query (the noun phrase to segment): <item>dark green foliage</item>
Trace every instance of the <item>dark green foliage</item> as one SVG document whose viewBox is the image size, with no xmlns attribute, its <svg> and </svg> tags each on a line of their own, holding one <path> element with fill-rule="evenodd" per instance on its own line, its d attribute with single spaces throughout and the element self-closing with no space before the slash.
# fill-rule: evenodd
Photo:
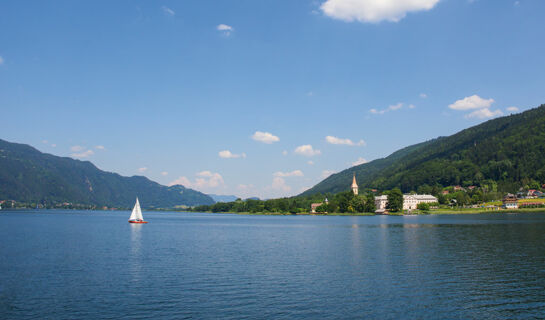
<svg viewBox="0 0 545 320">
<path fill-rule="evenodd" d="M 400 189 L 399 188 L 395 188 L 393 189 L 387 193 L 388 197 L 387 209 L 390 211 L 395 212 L 401 211 L 403 208 L 403 195 Z"/>
<path fill-rule="evenodd" d="M 428 203 L 420 203 L 417 205 L 417 209 L 420 210 L 425 211 L 429 211 L 430 209 L 430 204 Z"/>
<path fill-rule="evenodd" d="M 315 211 L 318 213 L 324 213 L 328 212 L 329 209 L 329 205 L 325 203 L 323 203 L 323 204 L 317 207 L 316 207 Z"/>
<path fill-rule="evenodd" d="M 339 192 L 348 189 L 353 173 L 355 173 L 360 188 L 372 188 L 386 190 L 398 187 L 404 192 L 415 190 L 427 194 L 431 189 L 431 193 L 437 195 L 441 187 L 454 185 L 486 187 L 488 192 L 515 192 L 520 187 L 530 186 L 537 187 L 545 181 L 545 104 L 537 108 L 518 114 L 491 120 L 448 137 L 442 137 L 402 149 L 385 158 L 350 168 L 327 178 L 302 194 L 306 196 L 318 193 Z"/>
<path fill-rule="evenodd" d="M 88 205 L 128 208 L 133 206 L 137 195 L 143 207 L 148 208 L 171 208 L 177 206 L 192 206 L 202 204 L 213 204 L 212 198 L 200 192 L 177 185 L 170 187 L 163 186 L 142 176 L 124 177 L 114 173 L 101 171 L 90 162 L 84 161 L 42 153 L 28 145 L 12 143 L 0 139 L 0 199 L 11 199 L 20 202 L 45 204 L 47 205 L 66 202 Z"/>
</svg>

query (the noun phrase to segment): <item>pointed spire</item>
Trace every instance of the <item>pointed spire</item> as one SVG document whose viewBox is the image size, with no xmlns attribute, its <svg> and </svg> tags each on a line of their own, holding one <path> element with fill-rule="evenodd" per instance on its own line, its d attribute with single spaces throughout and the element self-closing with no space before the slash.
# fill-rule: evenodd
<svg viewBox="0 0 545 320">
<path fill-rule="evenodd" d="M 356 181 L 355 172 L 354 172 L 353 176 L 353 180 L 351 188 L 352 190 L 354 195 L 358 195 L 358 186 Z"/>
</svg>

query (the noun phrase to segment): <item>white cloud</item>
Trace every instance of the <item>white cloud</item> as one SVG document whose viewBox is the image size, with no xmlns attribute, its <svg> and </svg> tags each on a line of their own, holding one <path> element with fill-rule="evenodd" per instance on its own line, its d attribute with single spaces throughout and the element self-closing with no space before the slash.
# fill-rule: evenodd
<svg viewBox="0 0 545 320">
<path fill-rule="evenodd" d="M 73 146 L 69 149 L 74 152 L 79 152 L 85 149 L 84 147 L 77 145 Z"/>
<path fill-rule="evenodd" d="M 425 99 L 429 96 L 425 93 L 421 93 L 419 96 L 421 97 L 419 98 Z"/>
<path fill-rule="evenodd" d="M 224 34 L 224 35 L 229 36 L 234 30 L 235 29 L 231 26 L 224 24 L 219 24 L 216 28 L 216 29 Z"/>
<path fill-rule="evenodd" d="M 383 114 L 391 111 L 395 111 L 400 109 L 402 108 L 404 104 L 400 102 L 394 105 L 390 105 L 388 108 L 380 110 L 378 110 L 374 108 L 370 109 L 370 113 L 375 114 Z"/>
<path fill-rule="evenodd" d="M 177 185 L 181 185 L 185 187 L 191 187 L 191 183 L 189 179 L 187 177 L 183 176 L 180 177 L 170 183 L 169 182 L 169 186 Z"/>
<path fill-rule="evenodd" d="M 162 6 L 161 8 L 164 14 L 168 16 L 173 16 L 175 15 L 175 11 L 165 6 Z"/>
<path fill-rule="evenodd" d="M 280 140 L 279 137 L 276 136 L 268 132 L 265 132 L 257 131 L 253 134 L 252 138 L 253 140 L 268 144 L 271 144 Z"/>
<path fill-rule="evenodd" d="M 293 170 L 295 171 L 287 172 L 275 172 L 273 175 L 276 177 L 300 177 L 304 176 L 303 172 L 300 170 Z"/>
<path fill-rule="evenodd" d="M 323 170 L 321 174 L 321 178 L 324 179 L 335 173 L 336 173 L 336 171 L 328 170 Z"/>
<path fill-rule="evenodd" d="M 1 55 L 0 57 L 0 65 L 3 65 L 4 63 L 4 59 Z"/>
<path fill-rule="evenodd" d="M 98 145 L 94 147 L 97 149 L 100 150 L 105 150 L 105 147 L 102 145 Z"/>
<path fill-rule="evenodd" d="M 231 151 L 227 150 L 223 150 L 218 153 L 221 158 L 231 159 L 238 158 L 246 158 L 246 154 L 245 153 L 237 154 L 233 154 Z"/>
<path fill-rule="evenodd" d="M 358 146 L 363 146 L 365 145 L 365 141 L 363 140 L 358 141 L 360 142 L 355 143 L 349 139 L 344 139 L 332 136 L 326 136 L 326 141 L 331 144 L 339 145 Z"/>
<path fill-rule="evenodd" d="M 272 189 L 277 190 L 279 190 L 285 192 L 289 192 L 291 189 L 291 187 L 287 185 L 286 184 L 284 179 L 280 177 L 274 177 L 273 180 L 272 185 Z"/>
<path fill-rule="evenodd" d="M 168 172 L 164 171 L 160 173 L 162 174 L 160 175 L 164 176 L 167 176 L 168 174 Z"/>
<path fill-rule="evenodd" d="M 500 110 L 491 111 L 491 110 L 487 108 L 483 108 L 472 112 L 466 115 L 465 117 L 468 118 L 477 118 L 481 119 L 492 118 L 494 117 L 503 115 L 503 112 Z"/>
<path fill-rule="evenodd" d="M 283 152 L 282 150 L 282 155 L 286 156 L 288 153 L 287 149 L 286 151 L 285 149 Z"/>
<path fill-rule="evenodd" d="M 310 165 L 314 165 L 314 162 L 310 160 L 306 162 L 308 163 L 306 164 Z"/>
<path fill-rule="evenodd" d="M 295 153 L 306 156 L 313 156 L 321 154 L 321 151 L 319 150 L 313 149 L 312 145 L 300 145 L 302 146 L 298 146 L 295 150 Z"/>
<path fill-rule="evenodd" d="M 407 107 L 410 109 L 414 109 L 415 107 L 415 105 L 411 104 Z"/>
<path fill-rule="evenodd" d="M 143 173 L 147 171 L 149 169 L 146 167 L 140 167 L 142 168 L 138 168 L 138 172 Z"/>
<path fill-rule="evenodd" d="M 519 110 L 519 108 L 514 106 L 512 106 L 505 109 L 509 112 L 518 112 Z"/>
<path fill-rule="evenodd" d="M 210 171 L 203 171 L 196 173 L 196 177 L 192 183 L 187 177 L 183 176 L 180 177 L 170 183 L 169 182 L 169 186 L 180 184 L 186 187 L 201 190 L 210 189 L 214 189 L 219 187 L 224 186 L 224 182 L 223 178 L 219 173 L 215 173 Z"/>
<path fill-rule="evenodd" d="M 87 151 L 72 153 L 71 156 L 75 158 L 86 158 L 94 154 L 94 151 L 92 150 L 85 150 Z"/>
<path fill-rule="evenodd" d="M 494 103 L 494 99 L 484 99 L 476 95 L 468 97 L 458 100 L 452 104 L 448 106 L 450 109 L 457 110 L 463 110 L 461 111 L 468 110 L 486 108 L 490 107 Z"/>
<path fill-rule="evenodd" d="M 440 0 L 327 0 L 320 7 L 324 14 L 332 18 L 350 22 L 354 21 L 376 23 L 384 20 L 393 22 L 397 22 L 404 18 L 408 12 L 426 11 L 432 9 Z"/>
<path fill-rule="evenodd" d="M 355 166 L 367 163 L 368 162 L 365 158 L 361 157 L 359 157 L 356 161 L 351 164 L 354 166 Z"/>
</svg>

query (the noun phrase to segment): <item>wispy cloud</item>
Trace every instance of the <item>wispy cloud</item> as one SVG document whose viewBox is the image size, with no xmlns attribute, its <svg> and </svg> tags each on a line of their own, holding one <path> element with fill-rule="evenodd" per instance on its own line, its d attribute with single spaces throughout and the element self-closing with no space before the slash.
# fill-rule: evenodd
<svg viewBox="0 0 545 320">
<path fill-rule="evenodd" d="M 70 155 L 75 158 L 87 158 L 93 155 L 94 155 L 94 151 L 90 149 L 86 150 L 88 149 L 84 147 L 79 145 L 74 145 L 76 146 L 73 146 L 69 149 L 73 152 Z"/>
<path fill-rule="evenodd" d="M 257 131 L 253 134 L 252 138 L 253 140 L 268 144 L 271 144 L 280 140 L 279 137 L 276 136 L 268 132 L 265 132 Z"/>
<path fill-rule="evenodd" d="M 421 97 L 419 98 L 425 99 L 429 96 L 425 93 L 421 93 L 419 96 Z"/>
<path fill-rule="evenodd" d="M 223 178 L 220 173 L 208 171 L 202 171 L 195 174 L 196 178 L 192 181 L 186 177 L 182 176 L 171 182 L 168 186 L 176 185 L 180 184 L 186 187 L 195 189 L 200 190 L 215 189 L 219 187 L 224 187 L 224 182 Z"/>
<path fill-rule="evenodd" d="M 313 156 L 321 154 L 321 151 L 313 148 L 312 145 L 301 145 L 296 148 L 294 152 L 297 154 L 305 156 Z"/>
<path fill-rule="evenodd" d="M 246 154 L 244 153 L 238 154 L 234 154 L 230 151 L 228 150 L 224 150 L 222 151 L 221 151 L 217 154 L 222 158 L 229 159 L 242 158 L 246 158 Z"/>
<path fill-rule="evenodd" d="M 391 111 L 395 111 L 400 109 L 402 108 L 404 104 L 400 102 L 394 105 L 390 105 L 388 108 L 380 110 L 374 108 L 370 109 L 370 113 L 375 114 L 384 114 Z"/>
<path fill-rule="evenodd" d="M 349 0 L 327 0 L 322 4 L 320 8 L 326 16 L 337 19 L 349 22 L 355 21 L 371 23 L 377 23 L 383 21 L 397 22 L 404 18 L 408 12 L 426 11 L 432 9 L 440 0 Z"/>
<path fill-rule="evenodd" d="M 336 173 L 336 171 L 330 170 L 323 170 L 321 174 L 321 178 L 324 179 L 335 173 Z"/>
<path fill-rule="evenodd" d="M 344 139 L 332 136 L 326 136 L 326 141 L 331 144 L 338 145 L 358 146 L 365 146 L 365 144 L 366 144 L 364 140 L 360 140 L 356 143 L 349 139 Z"/>
<path fill-rule="evenodd" d="M 467 118 L 472 118 L 485 119 L 503 115 L 503 112 L 500 110 L 491 111 L 491 110 L 487 108 L 483 108 L 472 112 L 464 116 Z"/>
<path fill-rule="evenodd" d="M 224 24 L 219 24 L 216 28 L 217 30 L 221 32 L 226 36 L 230 36 L 233 31 L 234 33 L 234 29 L 232 26 Z"/>
<path fill-rule="evenodd" d="M 163 176 L 167 176 L 168 174 L 168 172 L 166 171 L 162 171 L 161 174 Z"/>
<path fill-rule="evenodd" d="M 140 167 L 142 168 L 138 168 L 138 172 L 143 173 L 147 171 L 149 169 L 146 167 Z"/>
<path fill-rule="evenodd" d="M 280 177 L 274 177 L 271 185 L 272 189 L 277 190 L 284 192 L 289 192 L 291 189 L 292 188 L 288 185 L 286 183 L 284 179 Z"/>
<path fill-rule="evenodd" d="M 281 172 L 279 171 L 274 173 L 273 175 L 276 177 L 300 177 L 304 176 L 303 172 L 300 170 L 293 170 L 295 171 L 287 172 Z"/>
<path fill-rule="evenodd" d="M 367 163 L 368 162 L 365 158 L 361 157 L 360 157 L 354 162 L 352 162 L 352 165 L 355 166 Z"/>
<path fill-rule="evenodd" d="M 505 109 L 509 112 L 518 112 L 519 110 L 519 108 L 514 106 L 512 106 Z"/>
<path fill-rule="evenodd" d="M 168 16 L 174 16 L 176 14 L 175 11 L 170 8 L 166 7 L 167 6 L 162 6 L 161 8 L 164 14 Z"/>
<path fill-rule="evenodd" d="M 98 150 L 105 150 L 105 147 L 102 145 L 98 145 L 94 147 Z"/>
<path fill-rule="evenodd" d="M 87 158 L 93 155 L 94 153 L 94 151 L 92 150 L 85 150 L 87 151 L 72 153 L 71 156 L 75 158 Z"/>
</svg>

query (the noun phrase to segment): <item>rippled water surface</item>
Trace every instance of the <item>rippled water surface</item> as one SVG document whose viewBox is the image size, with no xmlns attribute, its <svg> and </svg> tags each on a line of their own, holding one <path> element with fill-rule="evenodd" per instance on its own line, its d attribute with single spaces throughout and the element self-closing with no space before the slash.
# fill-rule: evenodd
<svg viewBox="0 0 545 320">
<path fill-rule="evenodd" d="M 27 211 L 10 212 L 0 211 L 0 319 L 34 319 L 162 318 L 166 319 L 267 318 L 283 319 L 306 318 L 375 318 L 384 319 L 417 318 L 505 319 L 545 317 L 545 214 L 511 214 L 408 217 L 255 216 L 171 213 L 144 213 L 149 225 L 132 225 L 127 222 L 129 212 Z"/>
</svg>

